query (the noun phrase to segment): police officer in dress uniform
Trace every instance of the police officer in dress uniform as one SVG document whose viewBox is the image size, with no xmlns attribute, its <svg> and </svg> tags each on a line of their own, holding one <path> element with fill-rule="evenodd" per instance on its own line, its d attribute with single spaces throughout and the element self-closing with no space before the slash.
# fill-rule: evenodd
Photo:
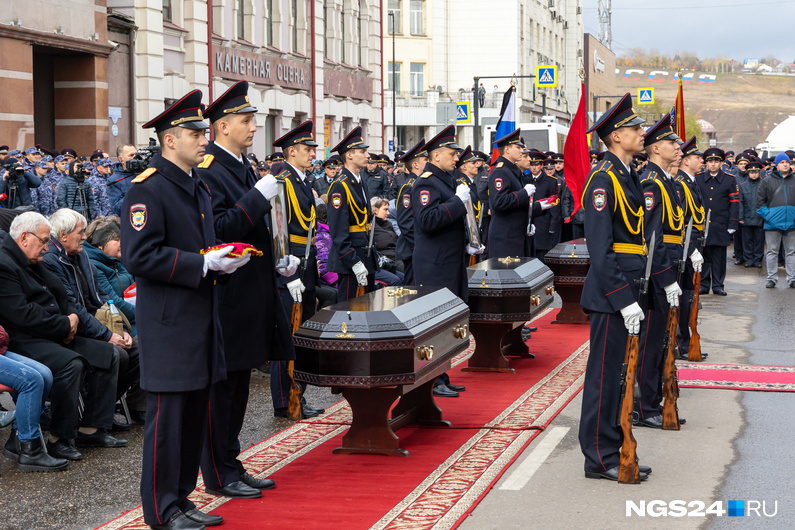
<svg viewBox="0 0 795 530">
<path fill-rule="evenodd" d="M 519 128 L 496 141 L 499 154 L 489 178 L 489 202 L 491 210 L 491 221 L 489 225 L 488 254 L 490 258 L 513 257 L 523 257 L 528 256 L 526 245 L 530 199 L 536 191 L 533 184 L 525 183 L 522 172 L 517 165 L 523 155 L 524 147 Z M 541 215 L 541 206 L 533 203 L 533 216 Z"/>
<path fill-rule="evenodd" d="M 210 191 L 192 167 L 202 162 L 207 144 L 204 131 L 210 126 L 203 120 L 200 90 L 193 90 L 143 127 L 155 129 L 163 154 L 154 156 L 148 169 L 135 178 L 122 206 L 122 249 L 125 265 L 137 280 L 136 320 L 140 351 L 140 385 L 148 392 L 142 463 L 141 493 L 145 523 L 156 529 L 203 529 L 205 524 L 221 524 L 222 518 L 201 513 L 188 498 L 196 484 L 206 426 L 211 385 L 225 378 L 226 374 L 218 308 L 217 277 L 219 273 L 230 274 L 247 263 L 250 257 L 233 258 L 228 256 L 231 246 L 201 255 L 200 251 L 216 244 Z"/>
<path fill-rule="evenodd" d="M 277 288 L 271 235 L 265 220 L 271 208 L 269 200 L 277 193 L 276 179 L 271 175 L 258 180 L 248 160 L 242 156 L 243 149 L 252 145 L 256 126 L 254 118 L 256 110 L 249 102 L 247 80 L 236 83 L 210 105 L 203 114 L 213 125 L 215 141 L 208 143 L 203 161 L 198 165 L 197 174 L 210 188 L 216 237 L 224 241 L 243 242 L 254 246 L 264 254 L 220 285 L 219 314 L 223 336 L 227 378 L 211 385 L 208 420 L 208 434 L 205 440 L 201 464 L 206 490 L 210 493 L 239 498 L 254 498 L 263 496 L 260 490 L 274 488 L 273 480 L 252 478 L 237 458 L 240 452 L 239 436 L 247 407 L 251 369 L 276 360 L 295 358 L 289 325 Z M 294 272 L 301 260 L 291 255 L 292 269 L 282 273 Z"/>
<path fill-rule="evenodd" d="M 466 184 L 470 189 L 470 194 L 474 213 L 478 221 L 483 213 L 482 208 L 482 204 L 478 198 L 478 191 L 474 180 L 477 176 L 478 169 L 476 164 L 480 161 L 476 154 L 472 151 L 471 146 L 467 146 L 461 153 L 455 169 L 453 173 L 453 176 L 457 184 Z"/>
<path fill-rule="evenodd" d="M 327 271 L 338 273 L 338 301 L 344 301 L 356 296 L 356 286 L 363 286 L 366 292 L 374 291 L 374 276 L 377 269 L 377 252 L 374 245 L 368 257 L 367 250 L 373 215 L 366 183 L 362 182 L 361 172 L 368 160 L 367 146 L 364 142 L 361 127 L 357 125 L 332 151 L 338 152 L 343 162 L 343 169 L 337 180 L 332 183 L 328 193 L 328 214 L 329 228 L 332 240 L 327 263 Z"/>
<path fill-rule="evenodd" d="M 481 259 L 487 259 L 488 255 L 488 238 L 489 227 L 491 216 L 489 202 L 489 189 L 490 157 L 481 151 L 473 151 L 478 158 L 477 167 L 478 172 L 474 180 L 475 180 L 479 200 L 482 206 L 483 210 L 481 214 L 482 219 L 480 220 L 481 242 L 486 245 L 487 249 L 481 256 Z"/>
<path fill-rule="evenodd" d="M 581 305 L 590 315 L 590 338 L 591 350 L 586 368 L 579 433 L 579 442 L 585 458 L 584 470 L 586 478 L 617 480 L 623 433 L 617 425 L 617 411 L 620 401 L 621 373 L 628 331 L 639 332 L 642 327 L 643 311 L 637 302 L 638 288 L 637 280 L 642 277 L 646 266 L 646 238 L 643 230 L 644 208 L 643 194 L 637 174 L 630 167 L 632 155 L 643 148 L 643 121 L 632 108 L 630 94 L 626 94 L 620 101 L 602 116 L 589 132 L 595 130 L 609 150 L 602 161 L 590 173 L 584 189 L 583 200 L 585 234 L 591 262 L 582 293 Z M 646 479 L 651 468 L 640 466 L 640 479 Z"/>
<path fill-rule="evenodd" d="M 413 260 L 415 275 L 415 284 L 445 287 L 465 302 L 468 298 L 467 277 L 466 268 L 468 264 L 467 254 L 481 254 L 485 248 L 472 249 L 467 243 L 465 220 L 466 212 L 465 202 L 472 197 L 469 185 L 456 182 L 452 174 L 459 159 L 458 154 L 461 148 L 455 143 L 455 126 L 447 126 L 425 145 L 429 160 L 413 188 L 411 200 L 414 215 L 415 241 Z M 451 384 L 446 372 L 436 379 L 433 391 L 435 397 L 456 397 L 465 387 Z"/>
<path fill-rule="evenodd" d="M 314 158 L 317 145 L 313 136 L 313 121 L 306 121 L 274 142 L 272 146 L 281 148 L 285 159 L 284 168 L 275 178 L 285 181 L 289 237 L 291 254 L 307 260 L 303 271 L 294 269 L 279 277 L 277 281 L 283 306 L 290 314 L 294 304 L 302 304 L 302 322 L 310 318 L 315 314 L 317 305 L 316 286 L 318 282 L 317 251 L 315 244 L 315 237 L 317 226 L 313 188 L 306 173 L 300 168 L 310 167 Z M 292 382 L 288 373 L 288 361 L 270 362 L 271 378 L 271 390 L 274 407 L 274 416 L 279 417 L 288 417 L 289 393 Z M 323 413 L 325 409 L 308 406 L 303 395 L 301 399 L 304 417 L 313 417 Z M 300 383 L 302 393 L 306 388 L 306 383 Z M 309 243 L 309 256 L 305 255 Z"/>
<path fill-rule="evenodd" d="M 528 246 L 528 255 L 542 260 L 548 251 L 555 247 L 556 235 L 560 228 L 560 213 L 559 202 L 557 198 L 558 187 L 554 172 L 547 172 L 542 168 L 548 164 L 550 168 L 554 169 L 554 162 L 543 153 L 535 149 L 530 149 L 527 155 L 529 159 L 529 173 L 526 173 L 524 182 L 531 184 L 535 187 L 535 192 L 533 197 L 534 205 L 533 225 L 534 229 L 534 235 L 527 238 Z M 535 209 L 540 209 L 540 215 L 535 215 Z"/>
<path fill-rule="evenodd" d="M 400 231 L 396 247 L 396 259 L 404 261 L 404 285 L 414 285 L 413 255 L 414 245 L 414 222 L 411 198 L 413 187 L 428 161 L 428 155 L 425 149 L 425 139 L 421 138 L 419 142 L 403 155 L 400 159 L 409 171 L 409 178 L 404 185 L 399 188 L 396 197 L 396 217 Z"/>
<path fill-rule="evenodd" d="M 706 207 L 711 212 L 708 239 L 705 243 L 703 252 L 705 264 L 700 290 L 700 294 L 708 294 L 711 285 L 713 294 L 725 296 L 724 284 L 726 269 L 726 251 L 732 235 L 736 232 L 739 225 L 739 193 L 735 179 L 723 171 L 721 164 L 725 156 L 721 149 L 712 147 L 705 151 L 706 170 L 696 178 Z"/>
<path fill-rule="evenodd" d="M 683 253 L 684 213 L 674 181 L 666 170 L 671 166 L 680 163 L 681 153 L 677 136 L 673 131 L 669 113 L 645 132 L 645 149 L 649 162 L 641 178 L 644 200 L 646 233 L 650 236 L 652 232 L 656 234 L 655 241 L 663 243 L 655 245 L 653 257 L 658 271 L 652 277 L 653 292 L 656 298 L 645 312 L 645 326 L 641 332 L 637 376 L 641 397 L 635 400 L 634 409 L 638 419 L 637 425 L 653 428 L 662 428 L 662 389 L 661 384 L 666 352 L 662 351 L 669 307 L 678 307 L 681 290 L 676 280 L 676 270 Z M 696 250 L 691 257 L 691 261 L 700 265 L 703 259 Z M 674 282 L 670 283 L 672 271 Z"/>
<path fill-rule="evenodd" d="M 703 152 L 698 149 L 696 137 L 694 136 L 681 147 L 682 158 L 676 178 L 677 190 L 685 215 L 684 224 L 688 225 L 692 217 L 693 223 L 689 252 L 692 257 L 696 251 L 701 252 L 706 216 L 706 212 L 700 190 L 696 182 L 696 176 L 701 170 L 703 166 Z M 685 270 L 684 280 L 681 286 L 683 293 L 680 299 L 680 314 L 679 331 L 677 342 L 679 359 L 687 359 L 689 350 L 691 302 L 694 292 L 693 277 L 695 271 L 701 271 L 702 264 L 695 265 L 691 260 Z M 702 352 L 702 359 L 707 357 L 707 353 Z"/>
</svg>

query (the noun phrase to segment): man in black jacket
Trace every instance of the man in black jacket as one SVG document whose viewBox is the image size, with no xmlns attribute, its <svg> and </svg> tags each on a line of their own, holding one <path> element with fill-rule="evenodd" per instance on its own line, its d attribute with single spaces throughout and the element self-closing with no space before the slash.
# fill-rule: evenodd
<svg viewBox="0 0 795 530">
<path fill-rule="evenodd" d="M 204 160 L 196 172 L 210 187 L 216 236 L 223 241 L 244 242 L 255 246 L 263 255 L 228 279 L 222 286 L 219 309 L 228 378 L 213 385 L 210 393 L 209 432 L 204 445 L 201 465 L 206 487 L 211 492 L 229 497 L 254 498 L 262 496 L 261 490 L 274 488 L 273 480 L 253 478 L 237 458 L 240 452 L 239 436 L 247 407 L 251 369 L 272 361 L 294 358 L 289 326 L 277 286 L 270 230 L 265 220 L 271 209 L 270 199 L 275 196 L 277 189 L 276 179 L 269 174 L 258 181 L 249 162 L 242 155 L 243 148 L 252 146 L 256 125 L 254 118 L 256 110 L 247 99 L 248 83 L 240 80 L 209 106 L 204 114 L 213 124 L 216 139 L 207 146 Z"/>
<path fill-rule="evenodd" d="M 52 415 L 48 451 L 52 456 L 78 461 L 84 457 L 71 445 L 70 440 L 77 439 L 78 444 L 88 446 L 115 447 L 126 445 L 127 441 L 112 437 L 107 431 L 112 425 L 120 356 L 110 344 L 76 335 L 79 319 L 76 308 L 69 301 L 65 287 L 41 262 L 49 244 L 50 226 L 48 221 L 37 212 L 26 212 L 15 218 L 0 248 L 0 324 L 7 330 L 10 339 L 9 349 L 44 364 L 53 372 L 54 380 L 51 391 Z M 78 397 L 84 370 L 85 404 L 82 419 L 78 417 Z"/>
</svg>

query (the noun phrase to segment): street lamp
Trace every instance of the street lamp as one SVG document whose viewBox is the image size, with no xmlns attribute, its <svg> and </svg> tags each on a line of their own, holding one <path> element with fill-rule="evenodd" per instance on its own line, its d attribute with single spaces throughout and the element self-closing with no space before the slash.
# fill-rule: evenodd
<svg viewBox="0 0 795 530">
<path fill-rule="evenodd" d="M 391 29 L 393 53 L 392 56 L 392 95 L 393 117 L 393 152 L 397 152 L 396 109 L 396 84 L 395 73 L 396 59 L 395 52 L 396 48 L 395 43 L 395 13 L 391 11 L 387 14 L 391 21 Z"/>
</svg>

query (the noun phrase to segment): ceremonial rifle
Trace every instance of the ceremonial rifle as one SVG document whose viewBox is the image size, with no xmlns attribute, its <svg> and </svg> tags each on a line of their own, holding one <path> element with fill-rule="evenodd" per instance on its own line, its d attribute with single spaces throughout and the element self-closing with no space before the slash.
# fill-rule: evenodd
<svg viewBox="0 0 795 530">
<path fill-rule="evenodd" d="M 676 335 L 679 319 L 680 307 L 669 307 L 666 333 L 663 348 L 665 359 L 663 374 L 663 395 L 662 430 L 680 430 L 677 403 L 679 392 L 675 361 L 675 345 Z M 693 220 L 691 216 L 688 224 L 686 234 L 682 259 L 678 264 L 677 277 L 677 283 L 680 284 L 684 273 L 692 231 Z"/>
<path fill-rule="evenodd" d="M 697 322 L 699 306 L 699 301 L 701 277 L 701 271 L 694 272 L 693 284 L 694 282 L 694 292 L 691 302 L 691 309 L 689 327 L 691 336 L 690 337 L 688 356 L 688 361 L 695 362 L 701 362 L 702 358 L 700 342 L 700 336 L 697 330 Z M 704 246 L 706 243 L 710 224 L 711 210 L 708 210 L 705 221 L 704 235 L 703 236 Z"/>
<path fill-rule="evenodd" d="M 373 215 L 369 237 L 369 242 L 366 255 L 369 259 L 372 254 L 372 249 L 374 241 L 375 223 L 375 218 Z M 361 296 L 365 294 L 365 287 L 361 285 L 357 285 L 356 292 L 356 297 Z"/>
<path fill-rule="evenodd" d="M 294 371 L 294 361 L 290 360 L 288 363 L 288 373 L 291 383 L 288 405 L 288 418 L 292 420 L 298 420 L 303 419 L 303 412 L 300 400 L 300 387 L 293 377 Z M 313 227 L 311 220 L 307 235 L 307 241 L 304 255 L 301 261 L 298 274 L 300 280 L 303 282 L 303 275 L 307 267 L 308 261 L 311 251 Z M 292 335 L 300 328 L 302 321 L 302 302 L 294 302 L 291 314 Z"/>
<path fill-rule="evenodd" d="M 623 440 L 620 455 L 618 482 L 629 484 L 640 484 L 640 477 L 636 449 L 637 443 L 632 432 L 632 419 L 634 400 L 635 377 L 637 365 L 639 345 L 639 333 L 628 333 L 624 362 L 622 366 L 618 418 L 618 422 L 623 435 Z M 644 276 L 638 280 L 639 286 L 638 303 L 642 309 L 645 305 L 653 259 L 656 233 L 652 233 L 648 250 L 646 267 Z"/>
</svg>

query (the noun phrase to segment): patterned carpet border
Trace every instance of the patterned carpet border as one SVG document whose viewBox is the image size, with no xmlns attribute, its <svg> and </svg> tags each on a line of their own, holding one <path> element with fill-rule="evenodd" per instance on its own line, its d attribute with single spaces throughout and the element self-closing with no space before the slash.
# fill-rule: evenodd
<svg viewBox="0 0 795 530">
<path fill-rule="evenodd" d="M 516 454 L 550 422 L 554 415 L 547 407 L 534 406 L 529 403 L 531 397 L 547 399 L 548 404 L 556 405 L 570 393 L 569 401 L 580 390 L 581 378 L 577 381 L 573 391 L 556 393 L 545 385 L 550 381 L 552 374 L 560 374 L 566 368 L 572 369 L 577 355 L 582 353 L 586 345 L 583 345 L 550 374 L 538 383 L 490 423 L 490 428 L 482 430 L 469 441 L 469 453 L 462 447 L 449 460 L 451 465 L 460 459 L 460 465 L 475 463 L 478 451 L 486 450 L 490 452 L 492 447 L 505 447 L 495 454 L 495 460 L 484 460 L 483 473 L 478 474 L 478 483 L 491 476 L 493 481 L 503 467 L 494 467 L 497 461 L 502 462 L 512 454 Z M 326 413 L 317 419 L 300 421 L 242 452 L 241 457 L 246 468 L 252 476 L 263 478 L 272 474 L 325 442 L 347 430 L 351 420 L 351 411 L 344 399 L 326 409 Z M 144 523 L 142 509 L 138 507 L 97 528 L 97 530 L 148 530 L 149 526 Z M 205 493 L 203 480 L 200 475 L 197 480 L 197 488 L 189 497 L 200 510 L 207 512 L 217 508 L 232 499 Z M 466 361 L 473 354 L 475 343 L 471 340 L 470 348 L 453 358 L 452 365 L 456 366 Z M 440 491 L 443 481 L 436 486 L 426 478 L 427 488 L 434 486 L 431 491 Z M 551 312 L 553 308 L 547 308 L 532 319 L 536 320 Z M 468 498 L 470 491 L 464 491 L 459 498 Z M 468 458 L 453 459 L 457 455 Z"/>
<path fill-rule="evenodd" d="M 795 391 L 795 367 L 781 366 L 764 366 L 737 364 L 713 364 L 678 362 L 677 367 L 683 371 L 678 386 L 688 388 L 723 389 L 731 390 L 789 392 Z M 735 380 L 712 378 L 702 378 L 698 376 L 698 372 L 706 372 L 708 371 L 717 371 L 729 374 L 747 376 L 749 380 L 739 381 Z M 751 380 L 754 374 L 764 374 L 790 376 L 793 382 L 769 381 L 757 381 Z"/>
<path fill-rule="evenodd" d="M 370 529 L 376 530 L 410 529 L 415 530 L 438 530 L 452 528 L 492 486 L 508 466 L 541 431 L 576 395 L 582 388 L 589 350 L 587 341 L 575 351 L 550 374 L 538 382 L 513 404 L 490 423 L 488 428 L 481 429 L 432 473 L 416 488 Z"/>
</svg>

